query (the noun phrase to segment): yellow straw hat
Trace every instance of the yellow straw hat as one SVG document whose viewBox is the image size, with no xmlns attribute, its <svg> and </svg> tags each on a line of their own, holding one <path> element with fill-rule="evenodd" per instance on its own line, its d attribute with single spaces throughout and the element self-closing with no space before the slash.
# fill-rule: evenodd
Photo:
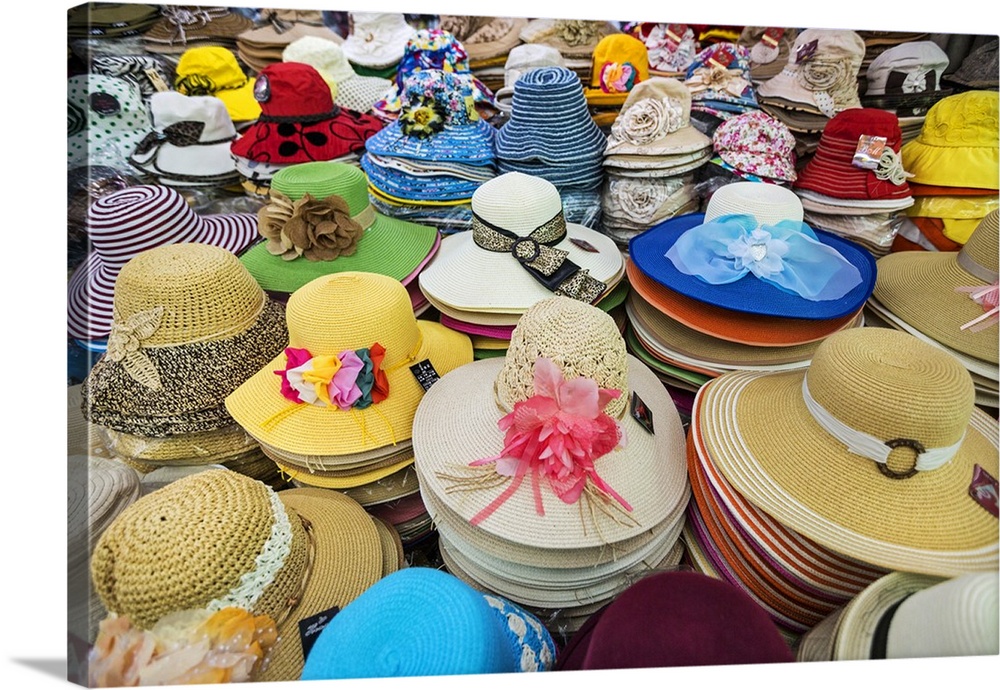
<svg viewBox="0 0 1000 690">
<path fill-rule="evenodd" d="M 416 373 L 442 375 L 473 360 L 470 338 L 436 323 L 416 320 L 406 288 L 393 278 L 369 273 L 347 272 L 314 279 L 291 294 L 286 309 L 289 337 L 288 348 L 226 398 L 226 407 L 235 420 L 260 442 L 286 452 L 304 455 L 339 455 L 374 450 L 411 438 L 413 418 L 424 391 Z M 288 357 L 305 358 L 303 380 L 319 380 L 323 372 L 335 371 L 342 358 L 366 356 L 358 351 L 366 350 L 374 372 L 375 344 L 384 349 L 379 375 L 372 372 L 376 384 L 369 384 L 369 405 L 362 407 L 364 395 L 345 409 L 331 396 L 328 403 L 317 397 L 316 404 L 294 401 L 299 396 L 290 390 L 288 369 L 294 368 Z M 387 391 L 376 403 L 376 390 Z M 317 383 L 329 397 L 331 389 Z"/>
<path fill-rule="evenodd" d="M 708 455 L 732 485 L 751 502 L 784 525 L 834 551 L 885 568 L 939 576 L 998 569 L 998 527 L 995 498 L 998 457 L 998 423 L 973 405 L 974 387 L 969 373 L 956 358 L 906 333 L 880 328 L 859 328 L 832 334 L 817 348 L 808 370 L 783 373 L 732 372 L 707 383 L 699 393 L 704 417 L 702 435 Z M 992 478 L 993 506 L 987 499 Z"/>
</svg>

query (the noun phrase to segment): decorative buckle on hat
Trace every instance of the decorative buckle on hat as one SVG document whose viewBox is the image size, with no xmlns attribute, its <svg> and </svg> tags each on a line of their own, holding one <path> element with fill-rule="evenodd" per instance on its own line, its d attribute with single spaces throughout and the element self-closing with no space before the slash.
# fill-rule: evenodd
<svg viewBox="0 0 1000 690">
<path fill-rule="evenodd" d="M 886 476 L 893 479 L 905 479 L 914 475 L 918 472 L 917 465 L 920 455 L 926 452 L 925 447 L 919 442 L 913 439 L 899 438 L 883 442 L 891 449 L 903 447 L 914 450 L 913 462 L 909 469 L 901 472 L 897 472 L 888 466 L 888 460 L 885 462 L 873 461 L 881 473 Z"/>
</svg>

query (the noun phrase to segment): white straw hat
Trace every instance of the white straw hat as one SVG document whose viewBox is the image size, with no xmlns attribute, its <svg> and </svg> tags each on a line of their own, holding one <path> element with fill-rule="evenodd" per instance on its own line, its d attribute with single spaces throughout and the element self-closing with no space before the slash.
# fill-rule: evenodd
<svg viewBox="0 0 1000 690">
<path fill-rule="evenodd" d="M 352 31 L 343 44 L 343 52 L 352 63 L 365 67 L 376 69 L 389 67 L 399 62 L 403 57 L 406 45 L 416 32 L 414 28 L 407 24 L 402 13 L 354 12 L 350 14 Z"/>
</svg>

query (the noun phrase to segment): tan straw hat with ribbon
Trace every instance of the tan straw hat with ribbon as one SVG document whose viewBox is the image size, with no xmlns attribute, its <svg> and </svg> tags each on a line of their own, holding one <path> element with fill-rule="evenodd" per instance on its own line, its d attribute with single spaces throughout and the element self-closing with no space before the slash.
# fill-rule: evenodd
<svg viewBox="0 0 1000 690">
<path fill-rule="evenodd" d="M 216 430 L 234 423 L 222 404 L 226 396 L 278 353 L 287 341 L 282 306 L 269 299 L 232 252 L 207 244 L 183 243 L 154 248 L 138 254 L 122 267 L 115 286 L 113 317 L 107 352 L 94 366 L 83 385 L 84 412 L 92 423 L 137 436 L 160 437 Z"/>
<path fill-rule="evenodd" d="M 436 323 L 416 320 L 406 288 L 395 279 L 372 273 L 348 272 L 316 278 L 292 293 L 287 304 L 288 339 L 286 348 L 225 399 L 226 407 L 240 425 L 260 442 L 289 453 L 318 456 L 337 456 L 382 448 L 410 439 L 414 414 L 429 382 L 472 360 L 471 340 L 466 336 Z"/>
<path fill-rule="evenodd" d="M 552 297 L 529 308 L 515 328 L 506 357 L 476 361 L 443 378 L 425 395 L 414 421 L 413 442 L 421 493 L 429 507 L 435 501 L 485 535 L 552 552 L 599 548 L 645 534 L 664 521 L 689 494 L 684 455 L 684 438 L 679 416 L 669 395 L 651 370 L 626 354 L 625 343 L 613 319 L 597 308 L 566 297 Z M 548 427 L 557 414 L 573 431 L 555 432 L 543 442 L 553 453 L 548 464 L 532 455 L 541 451 L 533 435 Z"/>
<path fill-rule="evenodd" d="M 817 349 L 807 371 L 773 373 L 733 372 L 707 383 L 700 392 L 703 415 L 702 435 L 708 455 L 732 485 L 751 502 L 784 525 L 834 551 L 885 568 L 941 576 L 998 569 L 998 524 L 997 513 L 998 423 L 974 406 L 974 385 L 968 372 L 956 358 L 906 333 L 880 328 L 860 328 L 833 333 Z"/>
<path fill-rule="evenodd" d="M 168 613 L 190 609 L 218 610 L 231 605 L 276 620 L 279 639 L 261 681 L 297 680 L 303 663 L 300 623 L 341 608 L 382 577 L 384 565 L 379 533 L 371 517 L 356 502 L 336 492 L 313 489 L 294 489 L 276 493 L 261 483 L 234 472 L 219 469 L 204 471 L 178 480 L 136 501 L 118 516 L 98 542 L 90 565 L 95 588 L 110 613 L 129 616 L 133 624 L 147 630 Z"/>
<path fill-rule="evenodd" d="M 972 357 L 996 365 L 998 361 L 998 266 L 1000 251 L 1000 212 L 994 210 L 982 220 L 959 252 L 923 252 L 913 251 L 892 253 L 877 260 L 877 274 L 873 297 L 890 312 L 930 339 Z"/>
</svg>

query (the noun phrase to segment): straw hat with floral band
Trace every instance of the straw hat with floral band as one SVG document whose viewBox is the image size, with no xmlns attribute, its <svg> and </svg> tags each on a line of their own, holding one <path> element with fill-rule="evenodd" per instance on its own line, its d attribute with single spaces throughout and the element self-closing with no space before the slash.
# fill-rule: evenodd
<svg viewBox="0 0 1000 690">
<path fill-rule="evenodd" d="M 190 46 L 207 45 L 234 45 L 236 37 L 241 33 L 252 28 L 253 24 L 252 20 L 230 8 L 217 6 L 163 5 L 160 20 L 141 36 L 145 49 L 152 53 L 181 54 Z"/>
<path fill-rule="evenodd" d="M 994 210 L 982 220 L 965 245 L 957 252 L 896 252 L 881 258 L 877 263 L 878 274 L 872 297 L 883 307 L 932 340 L 977 359 L 997 365 L 998 361 L 998 255 L 1000 251 L 1000 212 Z"/>
<path fill-rule="evenodd" d="M 522 313 L 534 303 L 554 294 L 562 294 L 592 304 L 605 294 L 623 267 L 621 253 L 611 239 L 591 229 L 565 222 L 559 194 L 554 185 L 543 179 L 519 173 L 506 173 L 485 183 L 477 189 L 472 199 L 473 230 L 444 238 L 440 252 L 419 277 L 420 289 L 430 298 L 461 310 L 498 312 L 510 314 Z M 496 280 L 504 276 L 505 289 L 496 291 Z"/>
<path fill-rule="evenodd" d="M 202 96 L 211 95 L 223 101 L 234 123 L 244 123 L 256 120 L 261 115 L 261 106 L 254 97 L 254 89 L 255 79 L 247 77 L 242 70 L 233 52 L 227 48 L 219 46 L 203 46 L 189 49 L 182 54 L 176 66 L 174 88 L 180 93 L 190 96 Z"/>
<path fill-rule="evenodd" d="M 282 307 L 266 297 L 258 284 L 230 251 L 206 244 L 182 243 L 146 250 L 129 261 L 118 276 L 114 296 L 114 313 L 107 351 L 90 372 L 82 388 L 84 412 L 92 423 L 130 434 L 157 437 L 216 430 L 234 423 L 222 404 L 225 397 L 261 366 L 280 352 L 287 338 Z"/>
<path fill-rule="evenodd" d="M 335 106 L 328 86 L 316 69 L 303 63 L 276 63 L 267 67 L 257 75 L 254 87 L 254 97 L 261 103 L 262 114 L 231 146 L 232 155 L 284 165 L 314 161 L 326 161 L 363 151 L 366 139 L 381 129 L 382 124 L 377 118 Z"/>
<path fill-rule="evenodd" d="M 279 636 L 266 669 L 258 681 L 285 681 L 298 679 L 312 635 L 309 626 L 333 615 L 383 576 L 383 556 L 378 531 L 371 518 L 358 503 L 337 492 L 312 489 L 291 489 L 276 493 L 260 482 L 228 470 L 207 470 L 178 480 L 136 501 L 120 514 L 99 540 L 90 564 L 96 590 L 111 613 L 129 617 L 133 625 L 146 630 L 168 614 L 194 608 L 215 611 L 232 606 L 272 618 Z"/>
<path fill-rule="evenodd" d="M 604 152 L 605 156 L 669 156 L 701 152 L 711 147 L 711 139 L 693 127 L 690 122 L 691 95 L 689 90 L 678 80 L 666 77 L 653 77 L 635 85 L 628 95 L 611 129 Z"/>
<path fill-rule="evenodd" d="M 178 191 L 168 187 L 155 185 L 138 185 L 110 193 L 94 201 L 89 208 L 87 224 L 91 250 L 86 260 L 76 269 L 68 284 L 68 331 L 71 336 L 88 340 L 104 338 L 110 333 L 115 282 L 122 267 L 140 252 L 164 245 L 187 242 L 195 242 L 216 245 L 234 253 L 241 251 L 252 243 L 256 236 L 256 223 L 253 214 L 200 215 L 194 212 Z"/>
<path fill-rule="evenodd" d="M 314 36 L 304 36 L 288 44 L 281 55 L 284 62 L 299 62 L 312 65 L 335 91 L 334 96 L 334 104 L 362 113 L 370 112 L 374 104 L 390 86 L 391 81 L 383 78 L 358 75 L 350 64 L 341 46 L 331 40 Z"/>
<path fill-rule="evenodd" d="M 669 289 L 702 302 L 736 311 L 770 316 L 824 320 L 834 319 L 858 312 L 871 293 L 875 281 L 874 259 L 867 251 L 849 241 L 822 231 L 815 231 L 802 222 L 802 204 L 793 192 L 781 186 L 739 181 L 719 188 L 711 197 L 703 219 L 698 223 L 694 214 L 669 220 L 630 241 L 629 257 L 643 273 Z"/>
<path fill-rule="evenodd" d="M 795 137 L 784 123 L 760 110 L 751 110 L 732 117 L 719 125 L 712 135 L 712 145 L 717 157 L 711 161 L 747 180 L 750 176 L 769 181 L 794 182 L 797 176 L 796 169 Z"/>
<path fill-rule="evenodd" d="M 148 108 L 138 87 L 126 79 L 96 74 L 71 76 L 67 81 L 68 135 L 68 167 L 121 161 L 123 165 L 136 146 L 153 128 Z"/>
<path fill-rule="evenodd" d="M 996 490 L 998 433 L 996 421 L 974 406 L 974 384 L 959 360 L 910 335 L 885 328 L 859 328 L 833 334 L 818 347 L 807 372 L 764 374 L 735 371 L 704 386 L 702 435 L 707 453 L 736 490 L 782 524 L 834 551 L 884 568 L 942 576 L 998 569 L 998 541 Z"/>
<path fill-rule="evenodd" d="M 398 220 L 375 212 L 368 199 L 366 176 L 355 166 L 328 161 L 294 164 L 281 170 L 272 178 L 269 203 L 258 211 L 259 232 L 266 240 L 241 255 L 241 261 L 265 290 L 280 293 L 291 293 L 317 277 L 348 271 L 358 271 L 383 274 L 408 284 L 415 276 L 416 270 L 428 260 L 437 242 L 438 232 L 433 228 Z"/>
<path fill-rule="evenodd" d="M 601 548 L 638 537 L 664 521 L 688 495 L 681 423 L 671 398 L 653 373 L 628 354 L 614 319 L 594 307 L 566 297 L 555 297 L 538 302 L 525 313 L 515 330 L 506 357 L 476 361 L 441 379 L 427 394 L 415 417 L 413 442 L 422 495 L 440 502 L 475 532 L 549 553 L 549 567 L 574 567 L 559 555 Z M 455 414 L 454 404 L 462 400 L 462 414 Z M 509 561 L 514 551 L 504 551 Z"/>
<path fill-rule="evenodd" d="M 413 416 L 428 382 L 473 359 L 469 338 L 435 323 L 415 319 L 406 290 L 396 279 L 369 273 L 347 272 L 317 278 L 292 293 L 287 305 L 288 348 L 226 398 L 226 406 L 237 422 L 259 441 L 291 453 L 320 456 L 335 456 L 382 448 L 410 438 Z M 347 305 L 368 305 L 361 313 Z"/>
</svg>

